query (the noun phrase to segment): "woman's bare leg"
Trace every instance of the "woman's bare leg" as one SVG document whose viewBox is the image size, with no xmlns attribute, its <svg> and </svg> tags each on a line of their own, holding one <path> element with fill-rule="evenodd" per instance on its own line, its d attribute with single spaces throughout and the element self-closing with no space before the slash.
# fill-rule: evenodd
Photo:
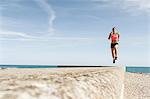
<svg viewBox="0 0 150 99">
<path fill-rule="evenodd" d="M 111 48 L 113 60 L 113 63 L 115 63 L 115 48 Z"/>
<path fill-rule="evenodd" d="M 115 58 L 119 57 L 118 56 L 118 45 L 116 45 L 115 48 Z"/>
<path fill-rule="evenodd" d="M 115 57 L 115 48 L 111 48 L 112 56 L 113 60 Z"/>
</svg>

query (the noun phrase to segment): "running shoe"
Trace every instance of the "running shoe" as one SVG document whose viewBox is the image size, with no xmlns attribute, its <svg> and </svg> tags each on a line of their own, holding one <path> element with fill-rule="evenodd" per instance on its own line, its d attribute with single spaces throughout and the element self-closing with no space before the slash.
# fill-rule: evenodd
<svg viewBox="0 0 150 99">
<path fill-rule="evenodd" d="M 115 59 L 113 59 L 113 63 L 115 63 Z"/>
</svg>

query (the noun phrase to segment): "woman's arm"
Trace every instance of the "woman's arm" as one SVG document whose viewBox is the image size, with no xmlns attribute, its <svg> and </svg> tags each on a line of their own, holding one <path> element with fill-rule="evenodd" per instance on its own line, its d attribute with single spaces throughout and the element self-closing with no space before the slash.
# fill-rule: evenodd
<svg viewBox="0 0 150 99">
<path fill-rule="evenodd" d="M 108 39 L 110 40 L 111 34 L 110 32 Z"/>
</svg>

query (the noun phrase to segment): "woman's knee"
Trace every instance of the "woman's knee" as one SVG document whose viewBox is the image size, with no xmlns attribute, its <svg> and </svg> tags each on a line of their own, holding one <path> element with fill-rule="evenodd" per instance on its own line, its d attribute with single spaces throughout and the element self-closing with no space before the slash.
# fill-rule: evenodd
<svg viewBox="0 0 150 99">
<path fill-rule="evenodd" d="M 115 50 L 115 47 L 110 49 L 113 50 L 111 51 Z"/>
</svg>

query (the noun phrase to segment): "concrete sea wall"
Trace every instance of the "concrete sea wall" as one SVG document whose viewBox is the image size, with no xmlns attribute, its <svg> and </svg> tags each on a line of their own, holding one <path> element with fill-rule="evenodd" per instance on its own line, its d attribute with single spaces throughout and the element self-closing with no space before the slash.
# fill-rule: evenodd
<svg viewBox="0 0 150 99">
<path fill-rule="evenodd" d="M 123 99 L 124 79 L 124 68 L 122 67 L 98 67 L 96 68 L 76 68 L 56 69 L 9 69 L 1 70 L 0 81 L 0 99 Z"/>
</svg>

